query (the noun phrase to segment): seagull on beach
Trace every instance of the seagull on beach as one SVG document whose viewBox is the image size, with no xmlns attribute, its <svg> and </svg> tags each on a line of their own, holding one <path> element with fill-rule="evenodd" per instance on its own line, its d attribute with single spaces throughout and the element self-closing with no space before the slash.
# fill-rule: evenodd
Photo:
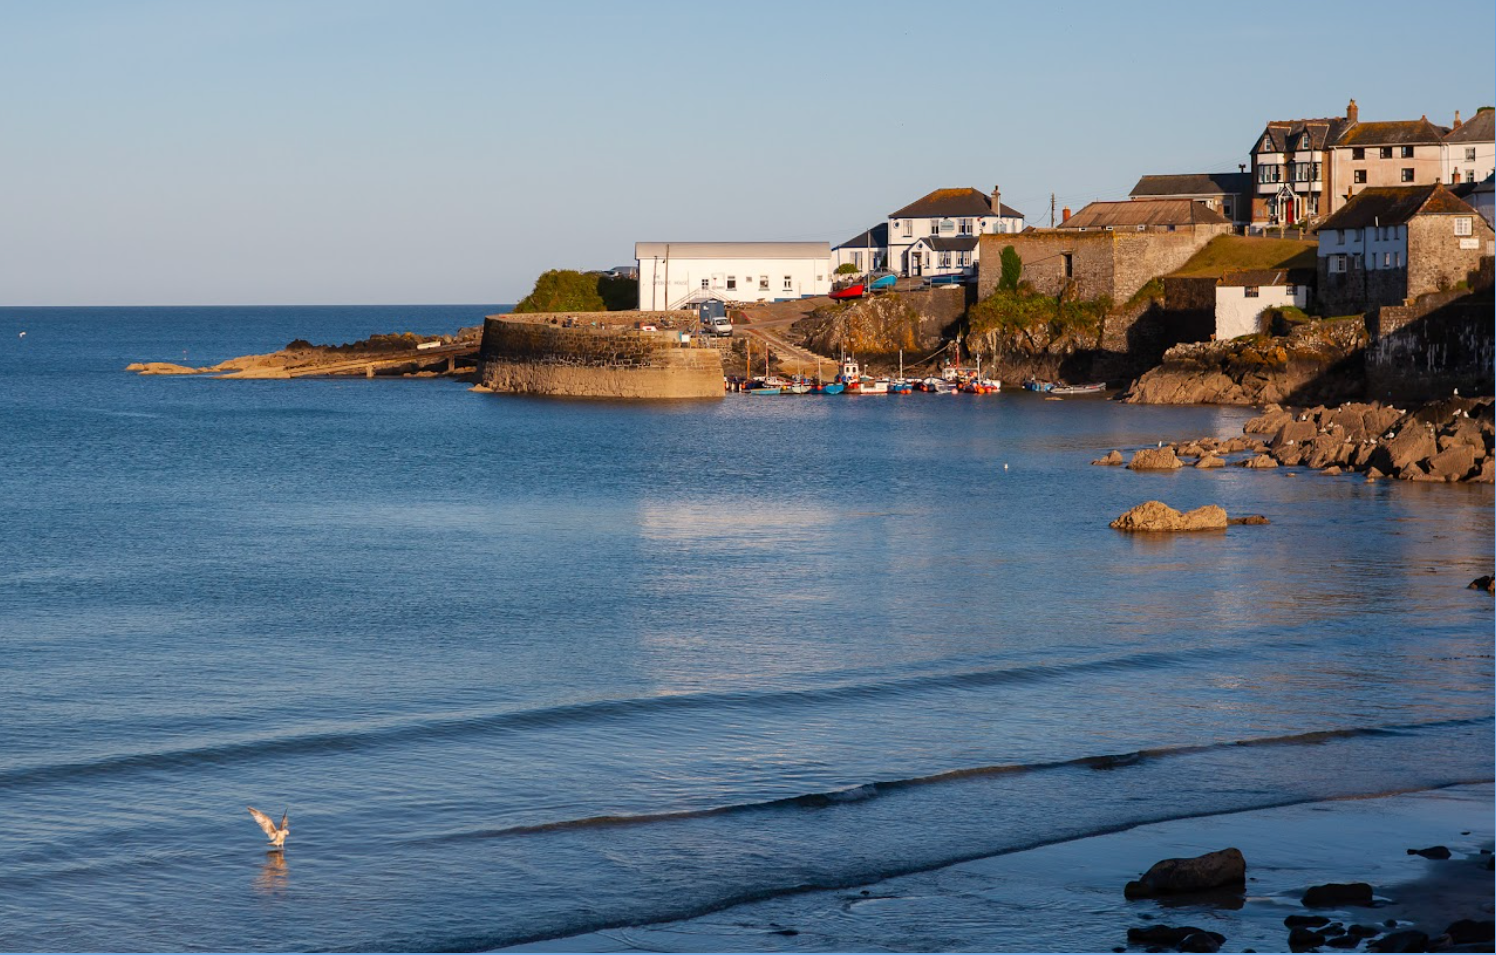
<svg viewBox="0 0 1496 955">
<path fill-rule="evenodd" d="M 278 850 L 282 848 L 285 839 L 289 832 L 288 817 L 288 811 L 283 814 L 279 826 L 268 816 L 253 807 L 247 807 L 248 811 L 266 834 L 272 848 Z"/>
</svg>

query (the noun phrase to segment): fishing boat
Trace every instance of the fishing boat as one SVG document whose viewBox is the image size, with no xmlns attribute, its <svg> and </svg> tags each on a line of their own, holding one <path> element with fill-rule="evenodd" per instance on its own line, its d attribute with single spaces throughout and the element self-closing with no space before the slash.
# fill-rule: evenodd
<svg viewBox="0 0 1496 955">
<path fill-rule="evenodd" d="M 885 378 L 873 378 L 869 376 L 862 376 L 857 393 L 866 395 L 881 394 L 889 394 L 890 380 Z"/>
<path fill-rule="evenodd" d="M 886 270 L 878 270 L 868 274 L 866 281 L 866 288 L 869 293 L 891 291 L 896 287 L 897 276 L 894 272 Z"/>
<path fill-rule="evenodd" d="M 1055 395 L 1078 395 L 1102 393 L 1105 389 L 1105 383 L 1088 383 L 1077 385 L 1053 385 L 1048 392 Z"/>
<path fill-rule="evenodd" d="M 814 385 L 807 381 L 796 379 L 782 387 L 783 394 L 790 394 L 801 395 L 809 393 L 812 389 Z"/>
<path fill-rule="evenodd" d="M 857 282 L 838 289 L 834 289 L 830 294 L 830 298 L 837 300 L 842 300 L 859 299 L 866 296 L 867 292 L 867 285 L 862 282 Z"/>
<path fill-rule="evenodd" d="M 833 395 L 841 394 L 846 390 L 846 386 L 843 382 L 837 381 L 832 382 L 818 383 L 812 386 L 810 390 L 812 394 Z"/>
<path fill-rule="evenodd" d="M 1052 391 L 1055 387 L 1055 383 L 1049 381 L 1037 379 L 1028 379 L 1023 384 L 1023 388 L 1030 391 L 1045 393 Z"/>
<path fill-rule="evenodd" d="M 896 379 L 889 382 L 888 389 L 888 393 L 893 394 L 911 394 L 914 389 L 914 383 L 907 379 Z"/>
<path fill-rule="evenodd" d="M 777 382 L 773 383 L 760 379 L 755 379 L 745 383 L 743 389 L 744 393 L 757 396 L 777 396 L 783 394 L 783 386 Z"/>
</svg>

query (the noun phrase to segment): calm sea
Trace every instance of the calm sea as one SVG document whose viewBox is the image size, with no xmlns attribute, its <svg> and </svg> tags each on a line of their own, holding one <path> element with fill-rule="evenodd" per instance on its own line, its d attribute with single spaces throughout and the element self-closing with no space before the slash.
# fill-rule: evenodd
<svg viewBox="0 0 1496 955">
<path fill-rule="evenodd" d="M 1127 407 L 1094 398 L 1047 402 L 1030 395 L 789 398 L 670 404 L 552 401 L 474 394 L 456 382 L 425 380 L 226 381 L 126 375 L 131 360 L 208 363 L 302 338 L 335 343 L 386 331 L 450 332 L 498 307 L 0 309 L 0 800 L 6 860 L 0 875 L 0 947 L 7 949 L 471 949 L 700 913 L 809 886 L 841 886 L 1150 820 L 1492 778 L 1492 602 L 1464 585 L 1492 568 L 1492 490 L 1240 470 L 1139 474 L 1087 464 L 1106 450 L 1240 429 L 1244 409 Z M 1149 498 L 1269 515 L 1272 525 L 1158 540 L 1115 533 L 1106 522 Z M 292 816 L 286 853 L 269 856 L 245 805 Z M 1143 758 L 1103 771 L 1087 758 L 1143 751 Z"/>
</svg>

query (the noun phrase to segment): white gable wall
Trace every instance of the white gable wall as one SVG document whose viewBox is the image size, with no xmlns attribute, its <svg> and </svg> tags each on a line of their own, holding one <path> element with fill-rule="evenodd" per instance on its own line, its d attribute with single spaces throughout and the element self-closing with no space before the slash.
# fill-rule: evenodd
<svg viewBox="0 0 1496 955">
<path fill-rule="evenodd" d="M 1248 288 L 1240 286 L 1216 286 L 1215 333 L 1216 340 L 1224 340 L 1261 332 L 1261 313 L 1268 308 L 1294 306 L 1304 309 L 1308 303 L 1308 285 L 1288 286 L 1256 286 L 1257 297 L 1247 297 Z"/>
</svg>

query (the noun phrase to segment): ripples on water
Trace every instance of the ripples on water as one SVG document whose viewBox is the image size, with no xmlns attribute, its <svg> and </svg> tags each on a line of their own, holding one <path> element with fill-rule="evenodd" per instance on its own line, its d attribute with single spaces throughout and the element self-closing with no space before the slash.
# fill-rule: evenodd
<svg viewBox="0 0 1496 955">
<path fill-rule="evenodd" d="M 443 331 L 475 322 L 484 309 L 0 310 L 0 500 L 0 653 L 10 706 L 0 730 L 0 786 L 10 842 L 0 888 L 0 948 L 470 948 L 689 914 L 806 885 L 837 885 L 1154 819 L 1491 777 L 1491 602 L 1462 584 L 1490 568 L 1491 490 L 1233 471 L 1144 475 L 1087 466 L 1105 450 L 1240 428 L 1240 409 L 1129 408 L 1098 400 L 1040 401 L 1031 396 L 729 399 L 721 403 L 622 405 L 477 396 L 452 383 L 425 381 L 230 382 L 125 376 L 132 360 L 213 361 L 302 337 L 338 342 L 385 330 Z M 1270 515 L 1272 526 L 1157 540 L 1115 534 L 1105 523 L 1146 498 Z M 244 804 L 292 811 L 286 855 L 265 855 Z"/>
</svg>

